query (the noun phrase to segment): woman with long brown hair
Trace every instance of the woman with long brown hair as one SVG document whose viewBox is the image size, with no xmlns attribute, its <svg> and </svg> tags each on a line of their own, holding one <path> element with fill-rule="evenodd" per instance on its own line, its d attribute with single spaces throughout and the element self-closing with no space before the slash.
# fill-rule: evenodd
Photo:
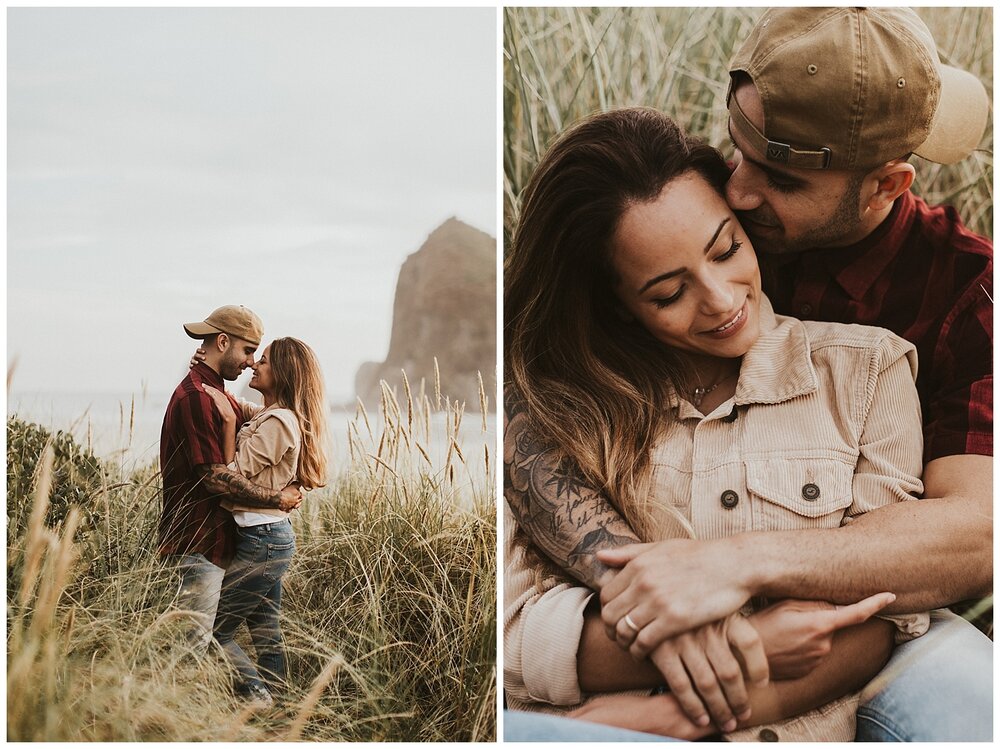
<svg viewBox="0 0 1000 749">
<path fill-rule="evenodd" d="M 248 420 L 236 434 L 234 411 L 224 393 L 205 385 L 223 419 L 225 459 L 245 477 L 263 486 L 278 490 L 296 481 L 305 490 L 325 486 L 327 470 L 327 409 L 323 377 L 314 351 L 302 341 L 289 337 L 273 340 L 254 365 L 249 385 L 263 396 L 263 409 L 246 404 Z M 294 554 L 295 542 L 288 513 L 278 510 L 249 508 L 227 504 L 239 528 L 235 560 L 227 567 L 213 633 L 237 674 L 236 693 L 260 704 L 269 705 L 286 678 L 286 658 L 279 620 L 282 580 Z M 247 624 L 257 656 L 257 667 L 233 638 L 242 622 Z"/>
<path fill-rule="evenodd" d="M 797 613 L 790 604 L 755 601 L 736 614 L 660 645 L 649 662 L 636 665 L 622 647 L 640 628 L 623 615 L 615 643 L 604 636 L 592 592 L 575 583 L 572 552 L 560 570 L 547 559 L 546 517 L 572 516 L 575 500 L 600 491 L 627 520 L 580 539 L 559 539 L 565 549 L 595 549 L 614 536 L 646 541 L 680 537 L 719 538 L 749 531 L 834 527 L 883 504 L 910 499 L 920 492 L 921 435 L 913 346 L 883 329 L 802 321 L 775 315 L 761 289 L 761 277 L 751 243 L 721 194 L 730 171 L 716 150 L 683 134 L 668 116 L 638 107 L 595 115 L 568 129 L 545 154 L 525 191 L 504 274 L 505 462 L 510 486 L 505 571 L 505 689 L 511 707 L 528 710 L 578 707 L 576 716 L 690 739 L 786 719 L 782 737 L 844 740 L 852 737 L 856 691 L 874 676 L 892 650 L 892 623 L 876 618 L 844 630 L 823 667 L 797 679 L 772 656 L 787 646 Z M 707 693 L 710 685 L 736 709 L 713 727 L 698 700 L 691 682 Z M 728 634 L 738 629 L 762 644 L 769 662 L 738 663 Z M 567 506 L 527 506 L 522 500 L 532 482 L 557 482 L 567 490 L 536 495 Z M 926 629 L 926 614 L 895 620 L 902 636 L 911 637 Z M 860 622 L 893 599 L 884 593 L 856 605 Z M 645 690 L 592 699 L 594 693 L 644 686 Z M 527 611 L 544 607 L 549 616 L 525 624 Z M 649 688 L 666 681 L 670 691 L 649 697 Z M 745 668 L 748 685 L 728 675 Z"/>
</svg>

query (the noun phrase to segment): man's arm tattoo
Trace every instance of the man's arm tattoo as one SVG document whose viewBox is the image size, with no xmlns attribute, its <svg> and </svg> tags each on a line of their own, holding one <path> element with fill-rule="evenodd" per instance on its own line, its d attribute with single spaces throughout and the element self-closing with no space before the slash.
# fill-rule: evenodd
<svg viewBox="0 0 1000 749">
<path fill-rule="evenodd" d="M 520 527 L 535 545 L 572 576 L 598 591 L 610 569 L 596 558 L 596 551 L 634 543 L 640 540 L 619 512 L 600 491 L 587 486 L 579 470 L 567 459 L 560 459 L 555 450 L 539 441 L 533 433 L 525 411 L 517 398 L 505 392 L 504 408 L 504 496 Z"/>
<path fill-rule="evenodd" d="M 281 496 L 280 492 L 255 484 L 240 474 L 232 471 L 222 464 L 213 464 L 201 467 L 201 475 L 204 486 L 213 494 L 226 495 L 243 505 L 258 508 L 278 509 Z"/>
</svg>

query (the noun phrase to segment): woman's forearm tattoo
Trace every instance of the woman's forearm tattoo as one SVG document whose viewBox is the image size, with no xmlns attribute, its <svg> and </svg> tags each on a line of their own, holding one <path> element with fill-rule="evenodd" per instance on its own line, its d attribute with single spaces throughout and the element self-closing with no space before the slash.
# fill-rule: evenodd
<svg viewBox="0 0 1000 749">
<path fill-rule="evenodd" d="M 571 460 L 559 457 L 557 451 L 541 442 L 532 431 L 526 414 L 517 399 L 505 394 L 504 459 L 504 496 L 520 527 L 535 545 L 571 575 L 590 587 L 597 589 L 609 568 L 596 558 L 596 551 L 637 542 L 638 538 L 618 511 L 601 492 L 589 486 Z"/>
</svg>

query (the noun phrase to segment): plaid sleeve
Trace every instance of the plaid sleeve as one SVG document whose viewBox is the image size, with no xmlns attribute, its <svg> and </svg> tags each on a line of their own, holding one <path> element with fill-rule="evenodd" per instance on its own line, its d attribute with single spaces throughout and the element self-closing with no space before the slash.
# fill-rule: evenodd
<svg viewBox="0 0 1000 749">
<path fill-rule="evenodd" d="M 221 437 L 222 431 L 222 421 L 210 397 L 205 392 L 196 392 L 186 396 L 179 402 L 180 421 L 184 435 L 184 444 L 191 466 L 225 463 Z"/>
<path fill-rule="evenodd" d="M 993 455 L 992 383 L 992 283 L 988 271 L 970 292 L 970 301 L 943 325 L 935 354 L 933 378 L 934 387 L 928 400 L 928 412 L 924 427 L 925 434 L 924 463 L 940 457 L 959 454 Z"/>
</svg>

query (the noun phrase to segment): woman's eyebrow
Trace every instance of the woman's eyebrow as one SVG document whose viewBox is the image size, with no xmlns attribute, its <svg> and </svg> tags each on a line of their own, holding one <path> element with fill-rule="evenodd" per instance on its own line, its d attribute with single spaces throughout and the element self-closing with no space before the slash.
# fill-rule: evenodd
<svg viewBox="0 0 1000 749">
<path fill-rule="evenodd" d="M 726 224 L 730 221 L 730 217 L 725 217 L 719 224 L 711 238 L 702 251 L 707 254 L 715 243 Z"/>
<path fill-rule="evenodd" d="M 662 281 L 666 280 L 686 271 L 686 268 L 683 267 L 678 269 L 661 274 L 649 280 L 639 289 L 638 294 L 640 295 L 653 286 Z M 730 221 L 730 217 L 725 217 L 721 221 L 710 239 L 703 249 L 703 253 L 708 253 L 715 243 L 726 224 Z"/>
</svg>

